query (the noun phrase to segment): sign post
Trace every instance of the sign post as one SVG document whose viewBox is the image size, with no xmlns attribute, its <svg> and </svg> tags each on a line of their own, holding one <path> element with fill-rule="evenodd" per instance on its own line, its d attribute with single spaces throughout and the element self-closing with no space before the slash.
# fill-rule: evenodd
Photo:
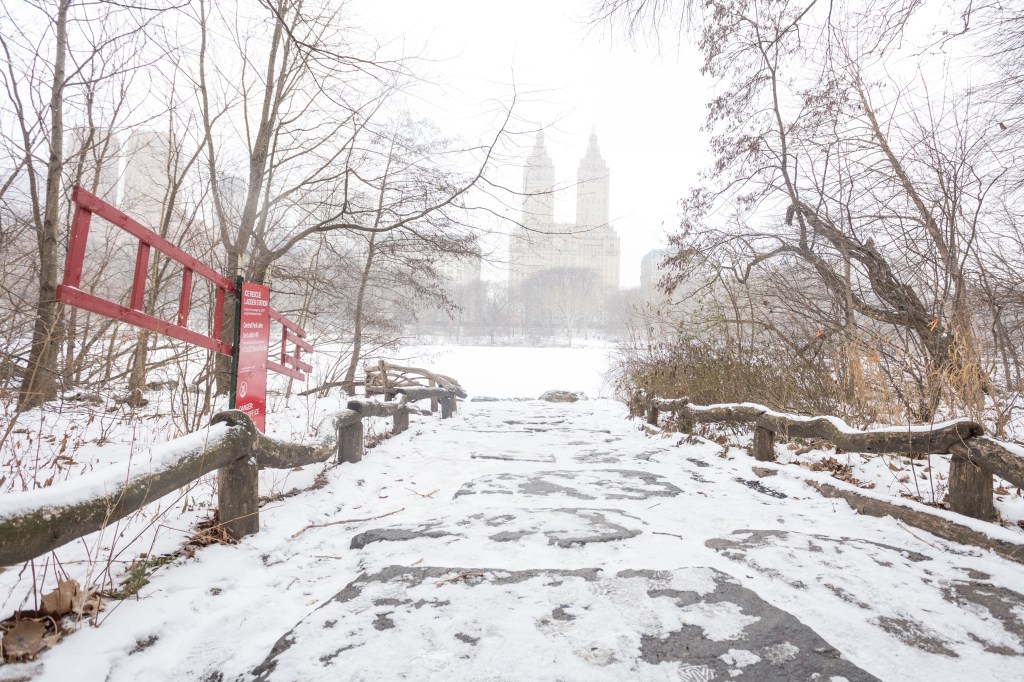
<svg viewBox="0 0 1024 682">
<path fill-rule="evenodd" d="M 240 306 L 237 354 L 237 372 L 235 382 L 235 408 L 246 413 L 262 433 L 265 429 L 266 395 L 270 326 L 270 287 L 252 283 L 242 283 L 240 291 Z"/>
</svg>

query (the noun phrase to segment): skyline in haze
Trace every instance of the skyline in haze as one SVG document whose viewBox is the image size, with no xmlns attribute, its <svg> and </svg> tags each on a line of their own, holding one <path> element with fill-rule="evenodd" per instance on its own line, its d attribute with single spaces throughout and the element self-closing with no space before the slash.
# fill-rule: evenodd
<svg viewBox="0 0 1024 682">
<path fill-rule="evenodd" d="M 690 48 L 659 51 L 591 27 L 584 21 L 592 3 L 585 1 L 555 3 L 529 0 L 513 5 L 447 0 L 427 4 L 403 0 L 388 0 L 361 7 L 367 31 L 383 34 L 395 50 L 399 47 L 428 61 L 428 77 L 444 92 L 443 102 L 430 95 L 420 99 L 411 94 L 411 105 L 433 118 L 446 132 L 480 128 L 478 120 L 494 112 L 486 103 L 510 99 L 513 83 L 518 96 L 515 129 L 543 128 L 556 173 L 556 222 L 573 222 L 576 172 L 592 131 L 596 132 L 611 174 L 610 219 L 622 242 L 621 283 L 625 288 L 639 285 L 641 258 L 652 249 L 665 247 L 665 237 L 678 227 L 677 202 L 696 180 L 697 172 L 707 164 L 706 137 L 700 130 L 711 85 L 699 75 L 700 61 Z M 523 134 L 519 150 L 511 150 L 497 177 L 505 187 L 517 188 L 534 136 Z M 505 207 L 506 224 L 495 228 L 507 235 L 518 216 L 518 200 Z M 484 272 L 488 279 L 504 279 L 504 271 L 491 267 Z M 507 240 L 491 244 L 493 252 L 507 254 Z"/>
</svg>

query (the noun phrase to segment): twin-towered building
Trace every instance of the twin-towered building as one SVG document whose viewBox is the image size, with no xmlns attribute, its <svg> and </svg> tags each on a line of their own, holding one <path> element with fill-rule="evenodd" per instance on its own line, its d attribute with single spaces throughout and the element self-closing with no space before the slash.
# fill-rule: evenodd
<svg viewBox="0 0 1024 682">
<path fill-rule="evenodd" d="M 510 243 L 509 278 L 510 289 L 514 291 L 529 278 L 547 270 L 568 269 L 593 271 L 605 292 L 619 290 L 620 240 L 609 221 L 609 199 L 610 181 L 609 170 L 599 151 L 596 134 L 591 134 L 588 147 L 578 169 L 576 191 L 576 223 L 556 223 L 554 217 L 556 187 L 554 166 L 545 148 L 543 133 L 539 132 L 524 169 L 522 221 L 514 227 Z"/>
</svg>

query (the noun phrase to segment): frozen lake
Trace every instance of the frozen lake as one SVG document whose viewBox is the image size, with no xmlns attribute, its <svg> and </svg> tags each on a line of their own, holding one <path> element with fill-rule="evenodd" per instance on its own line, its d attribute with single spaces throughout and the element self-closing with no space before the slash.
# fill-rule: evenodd
<svg viewBox="0 0 1024 682">
<path fill-rule="evenodd" d="M 606 379 L 617 346 L 609 344 L 584 347 L 515 347 L 436 345 L 409 346 L 388 359 L 439 372 L 456 378 L 472 396 L 488 396 L 504 398 L 521 397 L 535 398 L 547 390 L 560 389 L 585 392 L 588 397 L 612 397 L 612 389 Z"/>
</svg>

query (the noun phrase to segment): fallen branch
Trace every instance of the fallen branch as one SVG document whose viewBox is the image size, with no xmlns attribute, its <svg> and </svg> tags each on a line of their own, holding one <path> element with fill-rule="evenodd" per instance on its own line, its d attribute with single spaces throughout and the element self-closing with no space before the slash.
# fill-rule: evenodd
<svg viewBox="0 0 1024 682">
<path fill-rule="evenodd" d="M 433 499 L 433 495 L 437 493 L 440 489 L 435 489 L 434 491 L 427 493 L 420 493 L 413 489 L 405 487 L 405 489 L 418 496 L 424 498 L 428 498 Z"/>
<path fill-rule="evenodd" d="M 384 514 L 378 516 L 360 519 L 349 519 L 334 521 L 322 524 L 311 524 L 304 527 L 292 535 L 290 539 L 293 539 L 307 530 L 315 528 L 321 528 L 336 525 L 340 525 L 363 522 L 384 518 L 404 511 L 406 509 L 402 508 L 397 510 Z"/>
<path fill-rule="evenodd" d="M 465 571 L 453 577 L 441 580 L 436 582 L 435 586 L 440 587 L 446 584 L 453 584 L 461 580 L 472 578 L 483 577 L 485 573 L 470 571 Z"/>
<path fill-rule="evenodd" d="M 669 536 L 678 538 L 682 540 L 686 539 L 682 536 L 677 534 L 669 533 L 664 532 L 652 531 L 652 534 L 656 535 Z"/>
</svg>

